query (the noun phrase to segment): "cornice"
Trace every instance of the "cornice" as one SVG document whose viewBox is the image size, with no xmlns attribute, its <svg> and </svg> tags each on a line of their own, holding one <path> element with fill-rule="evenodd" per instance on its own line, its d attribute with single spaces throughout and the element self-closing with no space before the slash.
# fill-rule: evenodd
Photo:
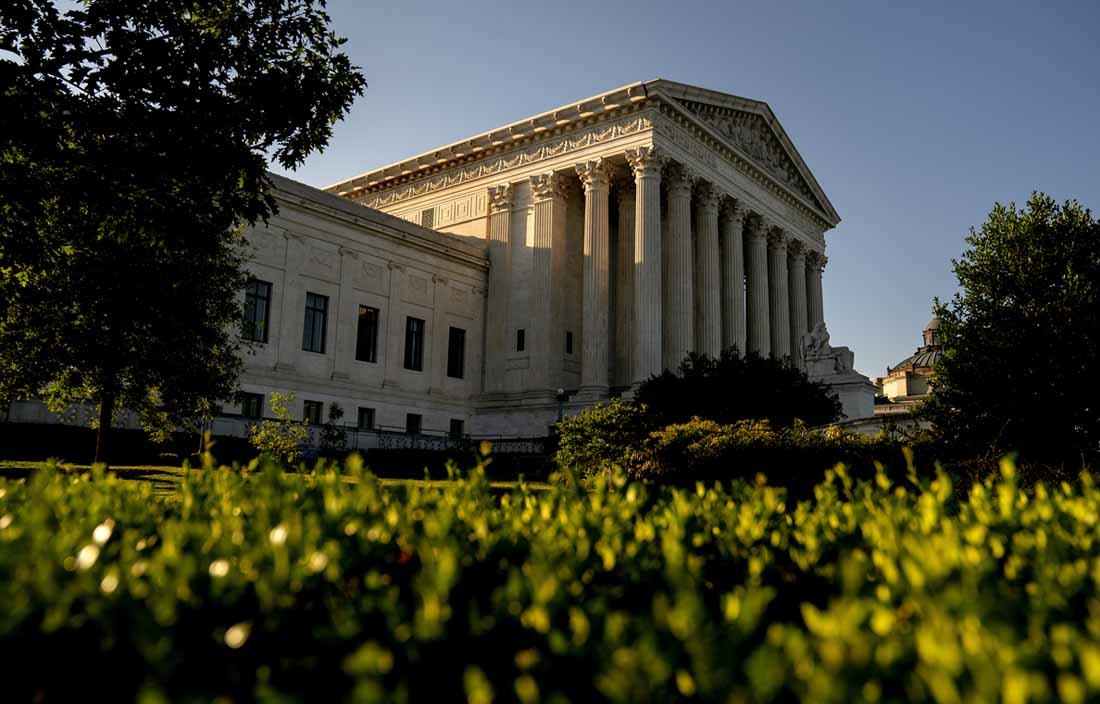
<svg viewBox="0 0 1100 704">
<path fill-rule="evenodd" d="M 510 149 L 496 149 L 476 159 L 461 160 L 449 168 L 436 168 L 413 175 L 409 175 L 360 189 L 353 195 L 342 194 L 372 208 L 379 208 L 410 198 L 496 174 L 617 138 L 653 129 L 653 114 L 639 114 L 635 105 L 620 113 L 585 121 L 575 130 L 560 128 L 543 138 L 529 142 L 519 142 Z M 513 147 L 525 145 L 526 149 L 518 150 Z"/>
</svg>

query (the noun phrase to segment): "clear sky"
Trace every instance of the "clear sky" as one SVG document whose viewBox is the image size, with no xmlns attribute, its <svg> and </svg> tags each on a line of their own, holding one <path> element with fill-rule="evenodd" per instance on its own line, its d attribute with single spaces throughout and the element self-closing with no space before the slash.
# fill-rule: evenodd
<svg viewBox="0 0 1100 704">
<path fill-rule="evenodd" d="M 342 0 L 329 3 L 335 31 L 348 38 L 347 50 L 368 79 L 369 88 L 337 129 L 328 151 L 312 156 L 292 177 L 318 187 L 564 104 L 633 82 L 662 77 L 768 102 L 844 221 L 826 235 L 825 312 L 833 343 L 853 348 L 858 369 L 873 377 L 916 350 L 935 295 L 948 299 L 956 288 L 950 260 L 961 255 L 969 228 L 979 226 L 996 201 L 1023 203 L 1034 189 L 1100 210 L 1100 1 L 1062 2 L 704 2 L 686 1 L 424 2 L 413 0 L 382 3 Z"/>
</svg>

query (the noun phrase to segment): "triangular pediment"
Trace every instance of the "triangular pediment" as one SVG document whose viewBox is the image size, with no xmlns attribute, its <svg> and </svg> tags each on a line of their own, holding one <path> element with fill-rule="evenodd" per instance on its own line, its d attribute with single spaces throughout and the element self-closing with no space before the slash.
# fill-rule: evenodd
<svg viewBox="0 0 1100 704">
<path fill-rule="evenodd" d="M 839 223 L 839 216 L 812 175 L 766 103 L 686 85 L 662 80 L 657 82 L 659 91 L 673 99 L 675 103 L 714 131 L 728 144 L 790 190 L 818 209 L 831 220 Z"/>
</svg>

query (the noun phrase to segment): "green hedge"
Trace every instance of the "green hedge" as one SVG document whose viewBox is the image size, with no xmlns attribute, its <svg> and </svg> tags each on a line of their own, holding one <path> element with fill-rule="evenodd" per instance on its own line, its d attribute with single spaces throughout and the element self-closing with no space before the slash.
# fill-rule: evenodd
<svg viewBox="0 0 1100 704">
<path fill-rule="evenodd" d="M 740 421 L 725 425 L 695 417 L 690 421 L 655 428 L 645 408 L 615 402 L 590 408 L 559 423 L 559 448 L 556 457 L 560 469 L 587 477 L 621 469 L 633 478 L 680 484 L 736 478 L 752 478 L 761 472 L 769 480 L 792 489 L 809 488 L 823 477 L 825 470 L 843 462 L 854 476 L 873 477 L 877 465 L 885 466 L 898 476 L 905 476 L 911 463 L 901 440 L 884 434 L 871 437 L 833 427 L 812 431 L 799 422 L 788 428 L 774 428 L 766 421 Z M 931 448 L 921 445 L 916 449 L 922 460 L 931 457 Z"/>
<path fill-rule="evenodd" d="M 346 470 L 291 474 L 211 468 L 186 472 L 175 496 L 158 497 L 147 484 L 96 473 L 79 477 L 45 470 L 25 482 L 0 481 L 0 657 L 5 701 L 166 701 L 617 701 L 1083 701 L 1100 697 L 1100 604 L 1096 588 L 1100 493 L 1091 478 L 1022 492 L 1010 464 L 959 502 L 948 478 L 899 485 L 880 473 L 871 481 L 853 481 L 845 471 L 829 471 L 809 502 L 791 503 L 784 489 L 738 481 L 686 489 L 598 478 L 587 491 L 564 483 L 541 492 L 522 486 L 498 499 L 479 472 L 442 488 L 384 488 L 353 461 Z"/>
</svg>

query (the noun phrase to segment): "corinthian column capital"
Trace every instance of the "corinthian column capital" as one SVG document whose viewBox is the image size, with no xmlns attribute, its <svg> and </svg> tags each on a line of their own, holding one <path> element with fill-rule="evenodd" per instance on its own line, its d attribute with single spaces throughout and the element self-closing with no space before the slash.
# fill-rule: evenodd
<svg viewBox="0 0 1100 704">
<path fill-rule="evenodd" d="M 710 182 L 700 181 L 697 191 L 698 204 L 701 209 L 708 210 L 717 210 L 722 198 L 720 193 Z"/>
<path fill-rule="evenodd" d="M 489 198 L 490 212 L 498 212 L 510 210 L 514 202 L 514 193 L 512 185 L 509 183 L 489 187 Z"/>
<path fill-rule="evenodd" d="M 625 151 L 625 156 L 636 178 L 642 176 L 659 176 L 668 159 L 653 146 L 644 146 Z"/>
<path fill-rule="evenodd" d="M 539 201 L 557 197 L 565 197 L 567 189 L 567 185 L 564 178 L 559 174 L 555 172 L 546 172 L 546 173 L 534 175 L 529 177 L 533 199 Z"/>
<path fill-rule="evenodd" d="M 758 239 L 763 240 L 767 238 L 770 232 L 774 227 L 774 223 L 766 216 L 758 214 L 753 222 L 753 226 L 747 230 L 747 236 L 751 239 Z M 745 217 L 748 217 L 748 212 Z"/>
<path fill-rule="evenodd" d="M 736 225 L 742 225 L 746 216 L 746 212 L 744 208 L 739 206 L 735 200 L 727 197 L 723 199 L 720 205 L 720 213 L 723 218 Z"/>
<path fill-rule="evenodd" d="M 668 168 L 667 181 L 670 196 L 685 196 L 690 198 L 694 185 L 698 178 L 692 171 L 682 164 L 673 162 Z"/>
<path fill-rule="evenodd" d="M 768 239 L 769 249 L 776 250 L 785 249 L 789 239 L 786 233 L 782 230 L 778 228 L 773 228 L 767 235 Z"/>
<path fill-rule="evenodd" d="M 597 158 L 576 165 L 575 169 L 586 191 L 591 190 L 605 189 L 609 188 L 610 179 L 612 168 L 605 158 Z"/>
<path fill-rule="evenodd" d="M 827 257 L 822 253 L 815 250 L 811 250 L 806 254 L 807 261 L 807 265 L 811 268 L 821 271 L 824 269 L 827 263 Z"/>
<path fill-rule="evenodd" d="M 792 238 L 788 244 L 787 249 L 789 255 L 793 258 L 803 258 L 806 253 L 806 247 L 802 241 Z"/>
</svg>

